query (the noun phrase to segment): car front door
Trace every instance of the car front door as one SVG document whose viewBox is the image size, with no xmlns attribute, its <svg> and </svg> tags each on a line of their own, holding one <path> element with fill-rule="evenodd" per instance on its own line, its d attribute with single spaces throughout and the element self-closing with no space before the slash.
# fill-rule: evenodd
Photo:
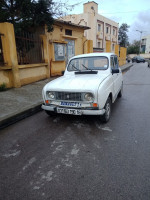
<svg viewBox="0 0 150 200">
<path fill-rule="evenodd" d="M 112 74 L 113 78 L 114 86 L 115 98 L 119 92 L 121 88 L 122 82 L 122 73 L 120 68 L 119 67 L 118 59 L 117 56 L 112 56 L 111 59 L 111 68 L 114 69 L 119 69 L 119 73 L 116 73 Z"/>
</svg>

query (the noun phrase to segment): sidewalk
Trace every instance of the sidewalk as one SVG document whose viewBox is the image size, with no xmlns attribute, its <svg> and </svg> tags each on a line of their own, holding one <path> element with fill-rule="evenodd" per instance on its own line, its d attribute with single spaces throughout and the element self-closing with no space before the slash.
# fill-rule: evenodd
<svg viewBox="0 0 150 200">
<path fill-rule="evenodd" d="M 13 88 L 3 92 L 0 92 L 0 129 L 1 129 L 24 118 L 29 116 L 41 110 L 41 104 L 43 103 L 42 96 L 42 89 L 46 83 L 56 78 L 51 78 L 49 79 L 48 79 L 40 81 L 27 85 L 23 86 L 20 88 Z M 132 66 L 132 63 L 127 63 L 127 64 L 121 67 L 122 71 L 126 71 L 128 69 Z"/>
</svg>

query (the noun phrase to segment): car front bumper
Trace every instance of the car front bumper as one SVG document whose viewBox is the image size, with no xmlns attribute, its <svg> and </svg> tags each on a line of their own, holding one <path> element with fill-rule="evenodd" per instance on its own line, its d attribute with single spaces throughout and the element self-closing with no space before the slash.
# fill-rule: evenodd
<svg viewBox="0 0 150 200">
<path fill-rule="evenodd" d="M 62 107 L 68 109 L 74 109 L 79 110 L 82 114 L 80 115 L 103 115 L 105 113 L 105 109 L 100 109 L 86 108 L 88 109 L 82 108 L 72 108 L 68 107 L 70 108 L 66 107 Z M 56 112 L 57 106 L 53 105 L 48 105 L 42 104 L 42 109 L 43 109 L 47 111 L 51 111 Z"/>
</svg>

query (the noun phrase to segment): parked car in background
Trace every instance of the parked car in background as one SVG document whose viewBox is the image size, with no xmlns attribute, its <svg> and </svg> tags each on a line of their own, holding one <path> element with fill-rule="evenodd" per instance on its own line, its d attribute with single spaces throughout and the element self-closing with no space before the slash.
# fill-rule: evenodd
<svg viewBox="0 0 150 200">
<path fill-rule="evenodd" d="M 67 114 L 76 115 L 98 115 L 103 122 L 107 122 L 110 118 L 111 110 L 111 106 L 117 98 L 122 96 L 123 81 L 121 69 L 119 67 L 117 55 L 110 53 L 91 53 L 89 54 L 84 54 L 76 56 L 70 59 L 66 69 L 63 76 L 56 79 L 52 81 L 45 85 L 43 89 L 42 94 L 44 102 L 42 107 L 48 115 L 52 115 L 55 113 Z"/>
<path fill-rule="evenodd" d="M 148 64 L 148 67 L 150 67 L 150 58 L 149 58 L 145 60 Z"/>
<path fill-rule="evenodd" d="M 141 63 L 141 62 L 145 63 L 145 59 L 143 57 L 139 56 L 136 56 L 132 58 L 132 62 Z"/>
</svg>

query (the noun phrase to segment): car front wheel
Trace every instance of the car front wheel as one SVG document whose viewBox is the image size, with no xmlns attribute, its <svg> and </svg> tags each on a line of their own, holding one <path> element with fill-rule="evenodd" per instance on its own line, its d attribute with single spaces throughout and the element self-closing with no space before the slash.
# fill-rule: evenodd
<svg viewBox="0 0 150 200">
<path fill-rule="evenodd" d="M 109 96 L 108 98 L 105 105 L 104 110 L 105 108 L 105 112 L 101 117 L 101 121 L 105 123 L 107 123 L 109 121 L 111 113 L 111 100 Z"/>
<path fill-rule="evenodd" d="M 55 112 L 51 111 L 49 111 L 45 110 L 45 111 L 47 114 L 48 115 L 52 117 L 57 115 Z"/>
</svg>

